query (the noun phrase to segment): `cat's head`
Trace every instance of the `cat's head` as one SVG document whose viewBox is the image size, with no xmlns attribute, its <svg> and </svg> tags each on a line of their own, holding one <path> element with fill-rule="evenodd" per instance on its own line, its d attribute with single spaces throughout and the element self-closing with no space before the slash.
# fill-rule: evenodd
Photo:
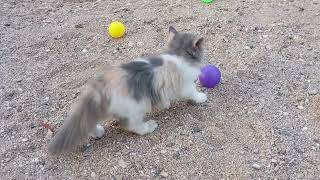
<svg viewBox="0 0 320 180">
<path fill-rule="evenodd" d="M 194 65 L 200 65 L 204 63 L 204 39 L 203 37 L 199 38 L 192 34 L 188 33 L 186 33 L 178 32 L 174 27 L 170 26 L 169 28 L 168 49 L 168 53 L 183 57 L 185 60 Z"/>
</svg>

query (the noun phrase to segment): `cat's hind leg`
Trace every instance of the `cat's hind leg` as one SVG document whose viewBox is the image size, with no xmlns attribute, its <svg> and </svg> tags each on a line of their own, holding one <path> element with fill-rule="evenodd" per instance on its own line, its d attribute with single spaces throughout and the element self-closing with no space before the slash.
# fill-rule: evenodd
<svg viewBox="0 0 320 180">
<path fill-rule="evenodd" d="M 127 124 L 125 128 L 129 131 L 130 131 L 137 134 L 142 135 L 148 134 L 153 132 L 158 126 L 158 124 L 153 120 L 143 121 L 143 118 L 139 117 L 131 117 L 133 118 L 129 118 Z"/>
<path fill-rule="evenodd" d="M 134 98 L 118 96 L 116 101 L 112 102 L 111 108 L 111 112 L 114 117 L 115 117 L 119 120 L 119 124 L 122 128 L 126 130 L 140 135 L 144 135 L 152 132 L 157 128 L 158 124 L 154 121 L 153 120 L 145 121 L 144 120 L 146 113 L 151 112 L 151 102 L 145 98 L 144 100 L 140 100 L 140 101 Z"/>
<path fill-rule="evenodd" d="M 139 116 L 134 116 L 126 118 L 120 118 L 119 125 L 124 129 L 131 132 L 135 133 L 139 135 L 143 135 L 151 133 L 158 127 L 158 124 L 153 120 L 144 121 L 143 116 L 144 115 L 137 115 Z"/>
</svg>

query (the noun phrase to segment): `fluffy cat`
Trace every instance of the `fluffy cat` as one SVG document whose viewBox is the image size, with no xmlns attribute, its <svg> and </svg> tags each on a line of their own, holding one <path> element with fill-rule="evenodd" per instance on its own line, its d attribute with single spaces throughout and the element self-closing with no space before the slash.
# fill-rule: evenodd
<svg viewBox="0 0 320 180">
<path fill-rule="evenodd" d="M 139 58 L 131 62 L 117 66 L 109 67 L 104 75 L 91 82 L 80 98 L 80 101 L 74 105 L 68 117 L 58 132 L 51 141 L 48 149 L 51 154 L 58 154 L 72 149 L 90 136 L 98 138 L 102 137 L 105 132 L 104 128 L 98 124 L 99 121 L 107 119 L 112 116 L 117 118 L 122 128 L 140 135 L 144 135 L 152 132 L 157 128 L 158 124 L 153 120 L 144 121 L 144 116 L 155 108 L 169 108 L 171 102 L 180 99 L 188 99 L 200 103 L 205 102 L 207 98 L 206 94 L 197 91 L 195 82 L 200 73 L 200 69 L 203 64 L 203 57 L 204 53 L 203 38 L 197 38 L 193 34 L 179 32 L 174 28 L 170 26 L 167 50 L 162 55 L 144 58 Z"/>
</svg>

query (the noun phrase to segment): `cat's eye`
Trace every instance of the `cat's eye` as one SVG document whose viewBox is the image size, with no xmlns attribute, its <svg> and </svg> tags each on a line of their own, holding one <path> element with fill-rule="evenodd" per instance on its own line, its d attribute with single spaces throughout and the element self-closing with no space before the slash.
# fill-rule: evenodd
<svg viewBox="0 0 320 180">
<path fill-rule="evenodd" d="M 195 52 L 193 52 L 187 51 L 188 55 L 190 55 L 194 60 L 196 57 Z"/>
</svg>

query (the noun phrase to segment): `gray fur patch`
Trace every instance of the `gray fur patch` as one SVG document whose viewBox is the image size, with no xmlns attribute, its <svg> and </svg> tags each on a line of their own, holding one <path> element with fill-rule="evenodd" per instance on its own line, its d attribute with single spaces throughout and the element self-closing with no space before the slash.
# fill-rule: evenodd
<svg viewBox="0 0 320 180">
<path fill-rule="evenodd" d="M 152 57 L 148 57 L 147 59 L 154 67 L 163 65 L 163 59 L 160 57 L 154 56 Z"/>
<path fill-rule="evenodd" d="M 203 38 L 197 38 L 193 35 L 188 33 L 180 33 L 176 31 L 173 27 L 170 27 L 169 30 L 172 33 L 174 33 L 174 35 L 170 42 L 169 41 L 169 46 L 168 53 L 171 54 L 177 55 L 182 57 L 192 64 L 195 63 L 200 63 L 203 56 Z"/>
<path fill-rule="evenodd" d="M 150 57 L 146 60 L 150 62 L 149 63 L 141 61 L 135 61 L 125 64 L 124 63 L 121 67 L 128 73 L 127 82 L 129 91 L 134 98 L 138 101 L 144 98 L 145 97 L 149 98 L 152 104 L 157 104 L 161 99 L 160 95 L 156 92 L 154 84 L 154 69 L 159 66 L 163 65 L 163 61 L 164 60 L 159 57 Z"/>
</svg>

